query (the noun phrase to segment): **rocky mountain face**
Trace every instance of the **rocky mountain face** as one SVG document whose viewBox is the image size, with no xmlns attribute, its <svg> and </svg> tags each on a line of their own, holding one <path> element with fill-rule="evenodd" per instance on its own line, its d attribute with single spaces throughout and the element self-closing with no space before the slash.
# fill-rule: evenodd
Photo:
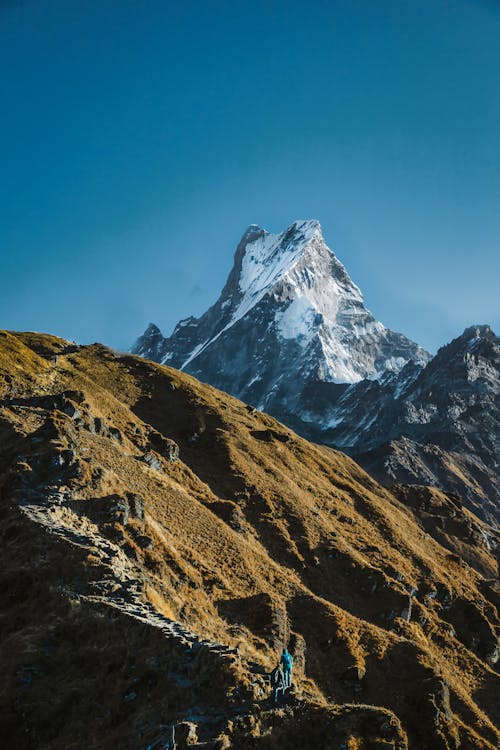
<svg viewBox="0 0 500 750">
<path fill-rule="evenodd" d="M 467 511 L 456 497 L 436 489 L 400 484 L 390 493 L 344 454 L 306 441 L 272 418 L 181 372 L 129 355 L 119 355 L 98 344 L 81 348 L 48 335 L 0 333 L 0 656 L 0 731 L 10 747 L 28 750 L 82 748 L 245 750 L 344 748 L 353 750 L 493 750 L 499 746 L 499 645 L 498 532 Z M 295 657 L 294 687 L 274 705 L 267 678 L 286 643 Z"/>
<path fill-rule="evenodd" d="M 323 384 L 310 384 L 304 393 L 302 419 L 312 425 L 303 424 L 302 429 L 321 440 L 347 451 L 379 480 L 386 483 L 407 482 L 437 486 L 461 496 L 465 503 L 481 517 L 497 526 L 500 522 L 499 483 L 500 447 L 500 340 L 488 326 L 473 326 L 449 344 L 441 348 L 433 359 L 423 368 L 410 362 L 397 374 L 390 373 L 374 381 L 363 381 L 348 387 L 339 395 L 325 392 Z"/>
<path fill-rule="evenodd" d="M 233 268 L 219 299 L 200 319 L 190 318 L 180 321 L 170 338 L 163 338 L 158 328 L 151 324 L 132 349 L 135 353 L 185 371 L 276 416 L 300 413 L 302 389 L 305 383 L 312 381 L 351 383 L 389 371 L 397 372 L 410 360 L 424 365 L 430 358 L 426 352 L 403 336 L 386 329 L 365 307 L 360 290 L 352 281 L 343 266 L 324 242 L 319 223 L 315 221 L 298 221 L 276 236 L 252 224 L 244 234 L 236 251 Z"/>
<path fill-rule="evenodd" d="M 378 323 L 364 305 L 361 292 L 325 243 L 318 222 L 296 222 L 280 235 L 273 235 L 251 225 L 237 247 L 233 269 L 218 301 L 199 319 L 191 318 L 181 321 L 168 339 L 152 323 L 133 347 L 136 354 L 177 367 L 279 418 L 304 436 L 346 451 L 384 483 L 417 482 L 460 494 L 471 509 L 490 522 L 500 522 L 498 466 L 499 462 L 499 340 L 487 326 L 474 326 L 432 358 L 421 347 Z"/>
</svg>

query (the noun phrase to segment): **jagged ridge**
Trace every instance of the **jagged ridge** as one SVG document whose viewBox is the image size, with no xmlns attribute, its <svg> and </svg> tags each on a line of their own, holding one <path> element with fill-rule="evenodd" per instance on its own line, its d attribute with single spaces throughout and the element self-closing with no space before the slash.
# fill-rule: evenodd
<svg viewBox="0 0 500 750">
<path fill-rule="evenodd" d="M 389 374 L 376 382 L 366 381 L 349 386 L 341 393 L 324 392 L 321 384 L 310 384 L 304 393 L 302 416 L 303 420 L 302 431 L 330 444 L 345 449 L 382 482 L 417 482 L 440 487 L 460 495 L 470 508 L 481 517 L 498 526 L 500 519 L 498 468 L 500 461 L 499 427 L 500 419 L 499 399 L 500 389 L 500 341 L 489 326 L 471 326 L 449 344 L 441 348 L 425 369 L 409 362 L 399 374 Z"/>
</svg>

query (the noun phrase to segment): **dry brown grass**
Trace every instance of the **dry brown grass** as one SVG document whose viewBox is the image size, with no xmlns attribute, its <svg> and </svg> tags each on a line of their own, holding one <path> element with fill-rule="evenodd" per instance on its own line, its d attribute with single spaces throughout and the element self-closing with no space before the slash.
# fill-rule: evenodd
<svg viewBox="0 0 500 750">
<path fill-rule="evenodd" d="M 236 678 L 248 686 L 245 662 L 255 660 L 270 669 L 284 638 L 304 639 L 306 667 L 298 673 L 307 694 L 319 702 L 349 703 L 356 699 L 394 711 L 405 726 L 412 748 L 449 748 L 457 737 L 464 747 L 496 747 L 498 716 L 496 672 L 472 642 L 475 627 L 485 639 L 499 627 L 496 606 L 486 599 L 482 575 L 498 569 L 493 553 L 480 547 L 475 559 L 473 545 L 429 533 L 410 501 L 404 504 L 341 453 L 304 441 L 270 417 L 182 373 L 132 356 L 119 356 L 100 345 L 78 348 L 52 336 L 1 333 L 0 338 L 0 396 L 4 399 L 0 423 L 4 469 L 10 465 L 15 440 L 29 441 L 50 414 L 63 446 L 74 450 L 80 474 L 66 481 L 75 517 L 88 518 L 127 553 L 146 598 L 157 610 L 212 639 L 240 647 L 244 662 Z M 61 626 L 76 650 L 88 618 L 92 624 L 90 637 L 102 668 L 117 648 L 114 627 L 128 639 L 127 624 L 103 622 L 88 610 L 58 615 Z M 38 621 L 38 609 L 5 603 L 8 627 L 20 622 L 22 640 L 37 656 L 47 629 L 51 629 L 59 599 L 52 591 L 45 618 Z M 440 675 L 449 683 L 455 723 L 437 732 L 424 681 Z M 67 571 L 49 543 L 46 554 L 54 584 L 94 575 L 100 564 L 95 555 L 75 560 Z M 109 506 L 128 493 L 143 498 L 145 519 L 106 521 Z M 50 404 L 50 396 L 81 390 L 80 423 Z M 9 575 L 13 578 L 30 569 L 29 544 L 40 545 L 34 531 L 23 529 L 31 540 Z M 355 665 L 366 670 L 361 693 L 355 693 L 343 674 Z M 412 623 L 399 618 L 406 604 L 408 587 L 417 588 Z M 176 441 L 181 458 L 169 463 L 165 439 Z M 24 652 L 11 633 L 12 671 Z M 465 567 L 449 553 L 460 548 L 477 567 Z M 125 722 L 123 706 L 115 695 L 111 713 Z M 467 609 L 478 620 L 468 630 L 461 613 Z M 72 693 L 71 668 L 63 666 L 68 694 Z M 144 712 L 158 694 L 152 688 L 144 697 Z M 143 461 L 148 452 L 157 457 L 159 470 Z M 364 740 L 352 734 L 350 746 L 362 748 Z M 56 738 L 39 747 L 63 747 Z M 181 711 L 181 697 L 174 698 L 172 711 Z M 444 603 L 447 591 L 454 605 L 448 610 Z M 101 434 L 88 430 L 98 419 Z M 154 656 L 141 652 L 141 664 Z M 200 681 L 199 695 L 206 699 L 206 690 Z M 275 747 L 262 740 L 258 747 Z M 437 599 L 426 597 L 435 589 Z"/>
</svg>

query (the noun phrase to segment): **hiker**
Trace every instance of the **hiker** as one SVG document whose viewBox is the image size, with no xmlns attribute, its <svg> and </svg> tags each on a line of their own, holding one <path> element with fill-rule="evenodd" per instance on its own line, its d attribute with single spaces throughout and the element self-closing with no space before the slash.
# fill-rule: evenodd
<svg viewBox="0 0 500 750">
<path fill-rule="evenodd" d="M 285 681 L 284 677 L 283 672 L 279 664 L 278 664 L 271 673 L 270 677 L 270 681 L 271 687 L 273 691 L 274 703 L 277 703 L 279 691 L 284 696 L 285 686 Z"/>
<path fill-rule="evenodd" d="M 284 680 L 285 684 L 285 688 L 291 687 L 293 666 L 293 657 L 288 651 L 286 647 L 284 647 L 281 655 L 280 664 L 283 669 Z"/>
</svg>

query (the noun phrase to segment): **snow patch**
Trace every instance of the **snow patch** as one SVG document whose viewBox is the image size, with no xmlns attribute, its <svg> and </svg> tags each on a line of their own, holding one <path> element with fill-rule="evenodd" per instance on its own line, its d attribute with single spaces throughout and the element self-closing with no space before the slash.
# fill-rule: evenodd
<svg viewBox="0 0 500 750">
<path fill-rule="evenodd" d="M 179 369 L 182 370 L 204 349 L 206 345 L 210 343 L 210 340 L 207 340 L 202 343 L 198 345 L 193 349 L 188 358 L 187 358 Z"/>
<path fill-rule="evenodd" d="M 404 366 L 407 363 L 407 359 L 400 357 L 393 357 L 395 356 L 387 358 L 384 362 L 384 366 L 385 370 L 388 370 L 394 372 L 399 372 Z"/>
<path fill-rule="evenodd" d="M 284 310 L 276 312 L 275 321 L 277 326 L 277 330 L 283 339 L 288 339 L 305 338 L 309 341 L 313 334 L 313 328 L 315 320 L 318 314 L 317 311 L 306 297 L 296 297 Z"/>
<path fill-rule="evenodd" d="M 246 388 L 248 388 L 256 382 L 257 382 L 263 379 L 262 378 L 260 375 L 256 375 L 248 382 Z"/>
</svg>

